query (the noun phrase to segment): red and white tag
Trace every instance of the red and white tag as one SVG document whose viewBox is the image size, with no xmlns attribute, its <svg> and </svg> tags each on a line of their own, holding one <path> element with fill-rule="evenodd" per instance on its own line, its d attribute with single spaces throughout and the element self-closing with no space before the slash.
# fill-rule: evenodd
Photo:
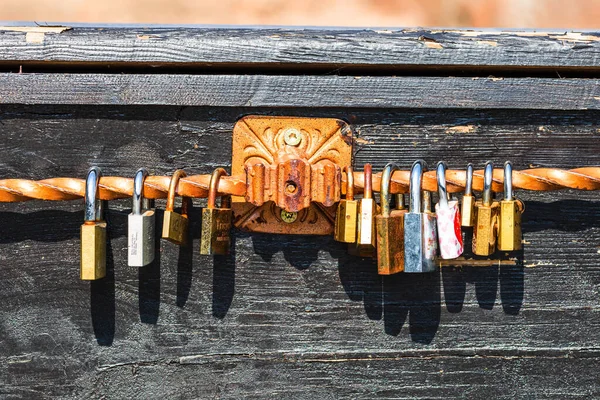
<svg viewBox="0 0 600 400">
<path fill-rule="evenodd" d="M 442 259 L 451 259 L 456 258 L 462 254 L 464 250 L 461 229 L 461 222 L 460 213 L 457 201 L 448 201 L 448 207 L 440 207 L 438 202 L 435 207 L 437 219 L 437 225 L 439 245 L 440 255 Z"/>
</svg>

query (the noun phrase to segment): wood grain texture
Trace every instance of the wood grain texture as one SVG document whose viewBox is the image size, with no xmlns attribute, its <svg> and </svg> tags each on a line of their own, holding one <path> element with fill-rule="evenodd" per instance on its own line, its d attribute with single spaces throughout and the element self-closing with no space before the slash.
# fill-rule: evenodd
<svg viewBox="0 0 600 400">
<path fill-rule="evenodd" d="M 402 29 L 284 28 L 275 27 L 262 29 L 217 27 L 95 27 L 75 26 L 60 33 L 49 30 L 35 44 L 27 41 L 27 32 L 12 27 L 0 28 L 0 61 L 27 64 L 77 63 L 96 63 L 114 66 L 119 63 L 141 63 L 155 68 L 166 65 L 219 67 L 219 65 L 264 65 L 326 67 L 333 72 L 358 66 L 372 66 L 391 69 L 411 66 L 421 69 L 425 67 L 446 67 L 479 68 L 500 67 L 523 69 L 534 67 L 561 69 L 577 67 L 598 68 L 600 57 L 600 34 L 596 32 L 566 31 L 523 32 L 513 31 Z"/>
<path fill-rule="evenodd" d="M 0 88 L 4 88 L 0 104 L 68 104 L 91 105 L 162 105 L 228 107 L 312 107 L 317 103 L 320 108 L 335 107 L 372 108 L 441 108 L 583 110 L 600 110 L 600 81 L 596 79 L 498 78 L 393 77 L 307 76 L 223 75 L 55 74 L 17 74 L 5 73 L 0 75 Z"/>
<path fill-rule="evenodd" d="M 79 280 L 79 227 L 83 218 L 81 201 L 0 204 L 0 381 L 1 398 L 260 398 L 380 398 L 499 397 L 593 398 L 600 395 L 598 330 L 600 326 L 600 200 L 598 192 L 559 191 L 551 193 L 517 192 L 528 204 L 523 220 L 525 246 L 517 266 L 478 268 L 448 268 L 433 274 L 378 277 L 375 262 L 348 256 L 344 246 L 328 237 L 302 237 L 236 233 L 231 257 L 201 257 L 198 253 L 200 199 L 192 213 L 193 248 L 180 249 L 169 243 L 159 243 L 155 264 L 138 270 L 126 266 L 126 222 L 131 204 L 128 200 L 111 201 L 109 214 L 108 279 L 90 284 Z M 430 165 L 444 158 L 452 169 L 462 167 L 469 161 L 481 166 L 488 158 L 499 164 L 509 158 L 517 169 L 532 166 L 571 167 L 600 164 L 600 112 L 595 110 L 355 108 L 209 107 L 94 105 L 2 105 L 0 109 L 0 176 L 40 179 L 51 176 L 84 176 L 89 164 L 101 165 L 105 174 L 130 176 L 143 165 L 154 174 L 168 174 L 180 167 L 191 173 L 208 173 L 217 166 L 230 167 L 231 131 L 237 119 L 247 114 L 325 116 L 349 120 L 358 136 L 354 167 L 370 161 L 378 171 L 390 160 L 405 168 L 422 156 Z"/>
</svg>

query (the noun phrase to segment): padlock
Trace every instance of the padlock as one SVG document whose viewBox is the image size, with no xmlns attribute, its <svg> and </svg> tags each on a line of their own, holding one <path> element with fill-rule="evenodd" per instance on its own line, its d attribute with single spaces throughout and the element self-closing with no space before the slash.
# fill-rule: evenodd
<svg viewBox="0 0 600 400">
<path fill-rule="evenodd" d="M 155 211 L 148 204 L 148 199 L 144 199 L 144 182 L 148 174 L 146 168 L 140 168 L 136 173 L 133 186 L 133 199 L 132 212 L 128 217 L 128 265 L 134 267 L 142 267 L 151 263 L 155 257 Z"/>
<path fill-rule="evenodd" d="M 181 177 L 185 177 L 186 173 L 180 169 L 174 172 L 170 182 L 166 207 L 164 212 L 162 238 L 167 240 L 177 245 L 182 246 L 187 245 L 188 239 L 188 228 L 189 224 L 188 215 L 189 208 L 191 208 L 191 199 L 188 197 L 182 197 L 181 213 L 174 212 L 175 198 L 176 190 Z"/>
<path fill-rule="evenodd" d="M 106 235 L 107 224 L 104 218 L 104 210 L 106 206 L 106 202 L 99 199 L 99 182 L 101 175 L 101 171 L 99 167 L 92 167 L 87 174 L 85 192 L 85 198 L 84 223 L 81 227 L 81 253 L 80 276 L 80 280 L 97 280 L 106 277 Z"/>
<path fill-rule="evenodd" d="M 482 200 L 477 201 L 475 205 L 476 213 L 476 222 L 473 233 L 472 248 L 473 253 L 480 256 L 488 256 L 494 253 L 496 249 L 496 243 L 497 229 L 499 210 L 499 203 L 493 199 L 492 185 L 493 175 L 493 165 L 491 161 L 488 161 L 485 166 L 484 175 L 484 183 Z"/>
<path fill-rule="evenodd" d="M 343 169 L 347 172 L 346 189 L 345 199 L 340 199 L 336 212 L 334 235 L 334 240 L 347 243 L 356 243 L 358 212 L 358 201 L 354 199 L 354 186 L 353 171 L 352 167 L 348 166 Z"/>
<path fill-rule="evenodd" d="M 380 192 L 381 202 L 381 213 L 375 216 L 377 239 L 377 251 L 378 273 L 381 275 L 389 275 L 404 271 L 404 217 L 407 211 L 404 207 L 402 194 L 396 198 L 396 209 L 392 210 L 390 205 L 391 201 L 390 189 L 392 173 L 398 169 L 397 164 L 389 163 L 384 168 L 381 178 L 381 188 Z"/>
<path fill-rule="evenodd" d="M 216 208 L 216 200 L 220 178 L 228 173 L 222 168 L 217 168 L 213 173 L 211 177 L 208 196 L 207 207 L 202 209 L 202 223 L 200 243 L 200 254 L 207 255 L 225 255 L 229 253 L 231 239 L 230 232 L 233 216 L 231 206 L 231 200 L 230 196 L 225 196 L 221 197 L 221 201 L 220 208 Z"/>
<path fill-rule="evenodd" d="M 475 203 L 476 199 L 472 192 L 473 169 L 473 165 L 469 163 L 466 170 L 466 178 L 465 191 L 462 199 L 461 212 L 461 227 L 473 227 L 475 224 Z"/>
<path fill-rule="evenodd" d="M 437 251 L 437 231 L 435 214 L 430 211 L 430 195 L 424 195 L 425 205 L 422 213 L 421 192 L 423 172 L 427 170 L 426 163 L 422 160 L 416 160 L 411 169 L 410 180 L 409 210 L 405 215 L 404 225 L 405 265 L 404 272 L 411 273 L 416 273 L 433 272 L 436 268 L 435 259 Z"/>
<path fill-rule="evenodd" d="M 515 251 L 521 249 L 522 245 L 521 216 L 524 210 L 524 205 L 522 201 L 513 197 L 512 182 L 512 165 L 508 160 L 504 166 L 504 199 L 500 201 L 500 209 L 498 241 L 497 246 L 499 251 Z"/>
<path fill-rule="evenodd" d="M 456 258 L 463 253 L 463 243 L 461 227 L 461 217 L 457 200 L 449 200 L 447 191 L 445 175 L 447 170 L 445 162 L 439 162 L 437 166 L 437 180 L 439 200 L 435 207 L 436 213 L 439 251 L 441 259 L 451 259 Z"/>
<path fill-rule="evenodd" d="M 364 188 L 363 197 L 359 203 L 359 213 L 357 229 L 357 239 L 355 244 L 349 244 L 349 250 L 350 254 L 362 257 L 372 257 L 376 256 L 375 245 L 376 245 L 375 216 L 377 212 L 377 206 L 372 191 L 372 168 L 371 164 L 364 164 Z"/>
</svg>

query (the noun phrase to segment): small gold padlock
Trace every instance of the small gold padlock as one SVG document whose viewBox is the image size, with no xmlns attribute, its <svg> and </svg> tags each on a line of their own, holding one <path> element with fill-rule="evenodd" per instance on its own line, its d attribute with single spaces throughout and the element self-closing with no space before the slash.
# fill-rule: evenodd
<svg viewBox="0 0 600 400">
<path fill-rule="evenodd" d="M 99 199 L 99 182 L 101 175 L 101 171 L 99 167 L 92 167 L 89 171 L 86 178 L 85 199 L 84 223 L 81 227 L 81 253 L 80 276 L 80 280 L 97 280 L 106 277 L 106 231 L 107 225 L 104 219 L 104 210 L 106 203 Z"/>
<path fill-rule="evenodd" d="M 218 186 L 221 176 L 228 175 L 224 168 L 217 168 L 213 173 L 211 177 L 208 196 L 207 207 L 202 209 L 202 223 L 200 245 L 200 254 L 207 255 L 225 255 L 229 253 L 231 239 L 230 234 L 233 216 L 231 206 L 231 196 L 222 196 L 221 201 L 220 208 L 215 208 Z"/>
<path fill-rule="evenodd" d="M 520 250 L 522 246 L 521 216 L 524 210 L 524 205 L 521 200 L 516 199 L 513 195 L 512 184 L 512 165 L 508 160 L 504 166 L 504 199 L 500 201 L 500 213 L 498 239 L 498 250 L 503 251 L 513 251 Z"/>
<path fill-rule="evenodd" d="M 356 241 L 358 217 L 358 201 L 354 199 L 354 186 L 353 171 L 352 167 L 348 166 L 343 169 L 347 172 L 346 189 L 345 199 L 340 199 L 336 212 L 334 235 L 334 240 L 347 243 L 355 243 Z"/>
<path fill-rule="evenodd" d="M 187 245 L 188 239 L 188 230 L 189 224 L 188 213 L 192 203 L 190 197 L 182 197 L 181 214 L 174 211 L 176 190 L 178 186 L 180 178 L 187 176 L 183 170 L 179 169 L 174 172 L 170 182 L 166 207 L 164 212 L 162 238 L 167 240 L 177 245 L 182 246 Z"/>
<path fill-rule="evenodd" d="M 493 165 L 491 161 L 488 161 L 485 166 L 484 175 L 484 183 L 482 200 L 476 202 L 475 206 L 476 212 L 476 224 L 474 228 L 472 244 L 472 250 L 474 254 L 481 256 L 488 256 L 494 253 L 496 249 L 496 242 L 499 208 L 499 203 L 493 199 L 492 185 L 493 171 Z"/>
<path fill-rule="evenodd" d="M 376 215 L 377 249 L 378 273 L 381 275 L 389 275 L 404 271 L 404 219 L 405 215 L 408 211 L 404 206 L 404 199 L 402 194 L 397 195 L 396 200 L 396 209 L 392 210 L 390 205 L 391 201 L 390 187 L 392 174 L 398 169 L 397 165 L 393 163 L 389 163 L 385 167 L 381 177 L 381 188 L 380 192 L 381 202 L 381 214 Z"/>
<path fill-rule="evenodd" d="M 461 219 L 461 227 L 473 227 L 475 224 L 475 203 L 476 199 L 472 192 L 473 169 L 473 165 L 469 163 L 466 170 L 466 178 L 465 191 L 462 199 L 461 212 L 460 211 Z"/>
<path fill-rule="evenodd" d="M 357 241 L 353 244 L 349 244 L 349 254 L 363 257 L 376 257 L 376 242 L 375 215 L 377 212 L 377 206 L 372 191 L 372 168 L 371 164 L 365 164 L 364 169 L 364 188 L 363 197 L 359 203 L 359 215 L 357 227 Z"/>
</svg>

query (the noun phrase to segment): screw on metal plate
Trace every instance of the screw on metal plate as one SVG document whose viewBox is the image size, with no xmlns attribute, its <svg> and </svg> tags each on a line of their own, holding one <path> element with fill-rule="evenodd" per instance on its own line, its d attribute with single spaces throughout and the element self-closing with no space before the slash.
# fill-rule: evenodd
<svg viewBox="0 0 600 400">
<path fill-rule="evenodd" d="M 302 135 L 298 130 L 293 128 L 288 128 L 284 133 L 284 140 L 287 145 L 293 146 L 297 146 L 301 143 L 302 139 Z"/>
<path fill-rule="evenodd" d="M 298 216 L 298 213 L 296 212 L 290 212 L 283 210 L 281 210 L 281 218 L 284 222 L 288 223 L 292 223 L 296 221 Z"/>
</svg>

